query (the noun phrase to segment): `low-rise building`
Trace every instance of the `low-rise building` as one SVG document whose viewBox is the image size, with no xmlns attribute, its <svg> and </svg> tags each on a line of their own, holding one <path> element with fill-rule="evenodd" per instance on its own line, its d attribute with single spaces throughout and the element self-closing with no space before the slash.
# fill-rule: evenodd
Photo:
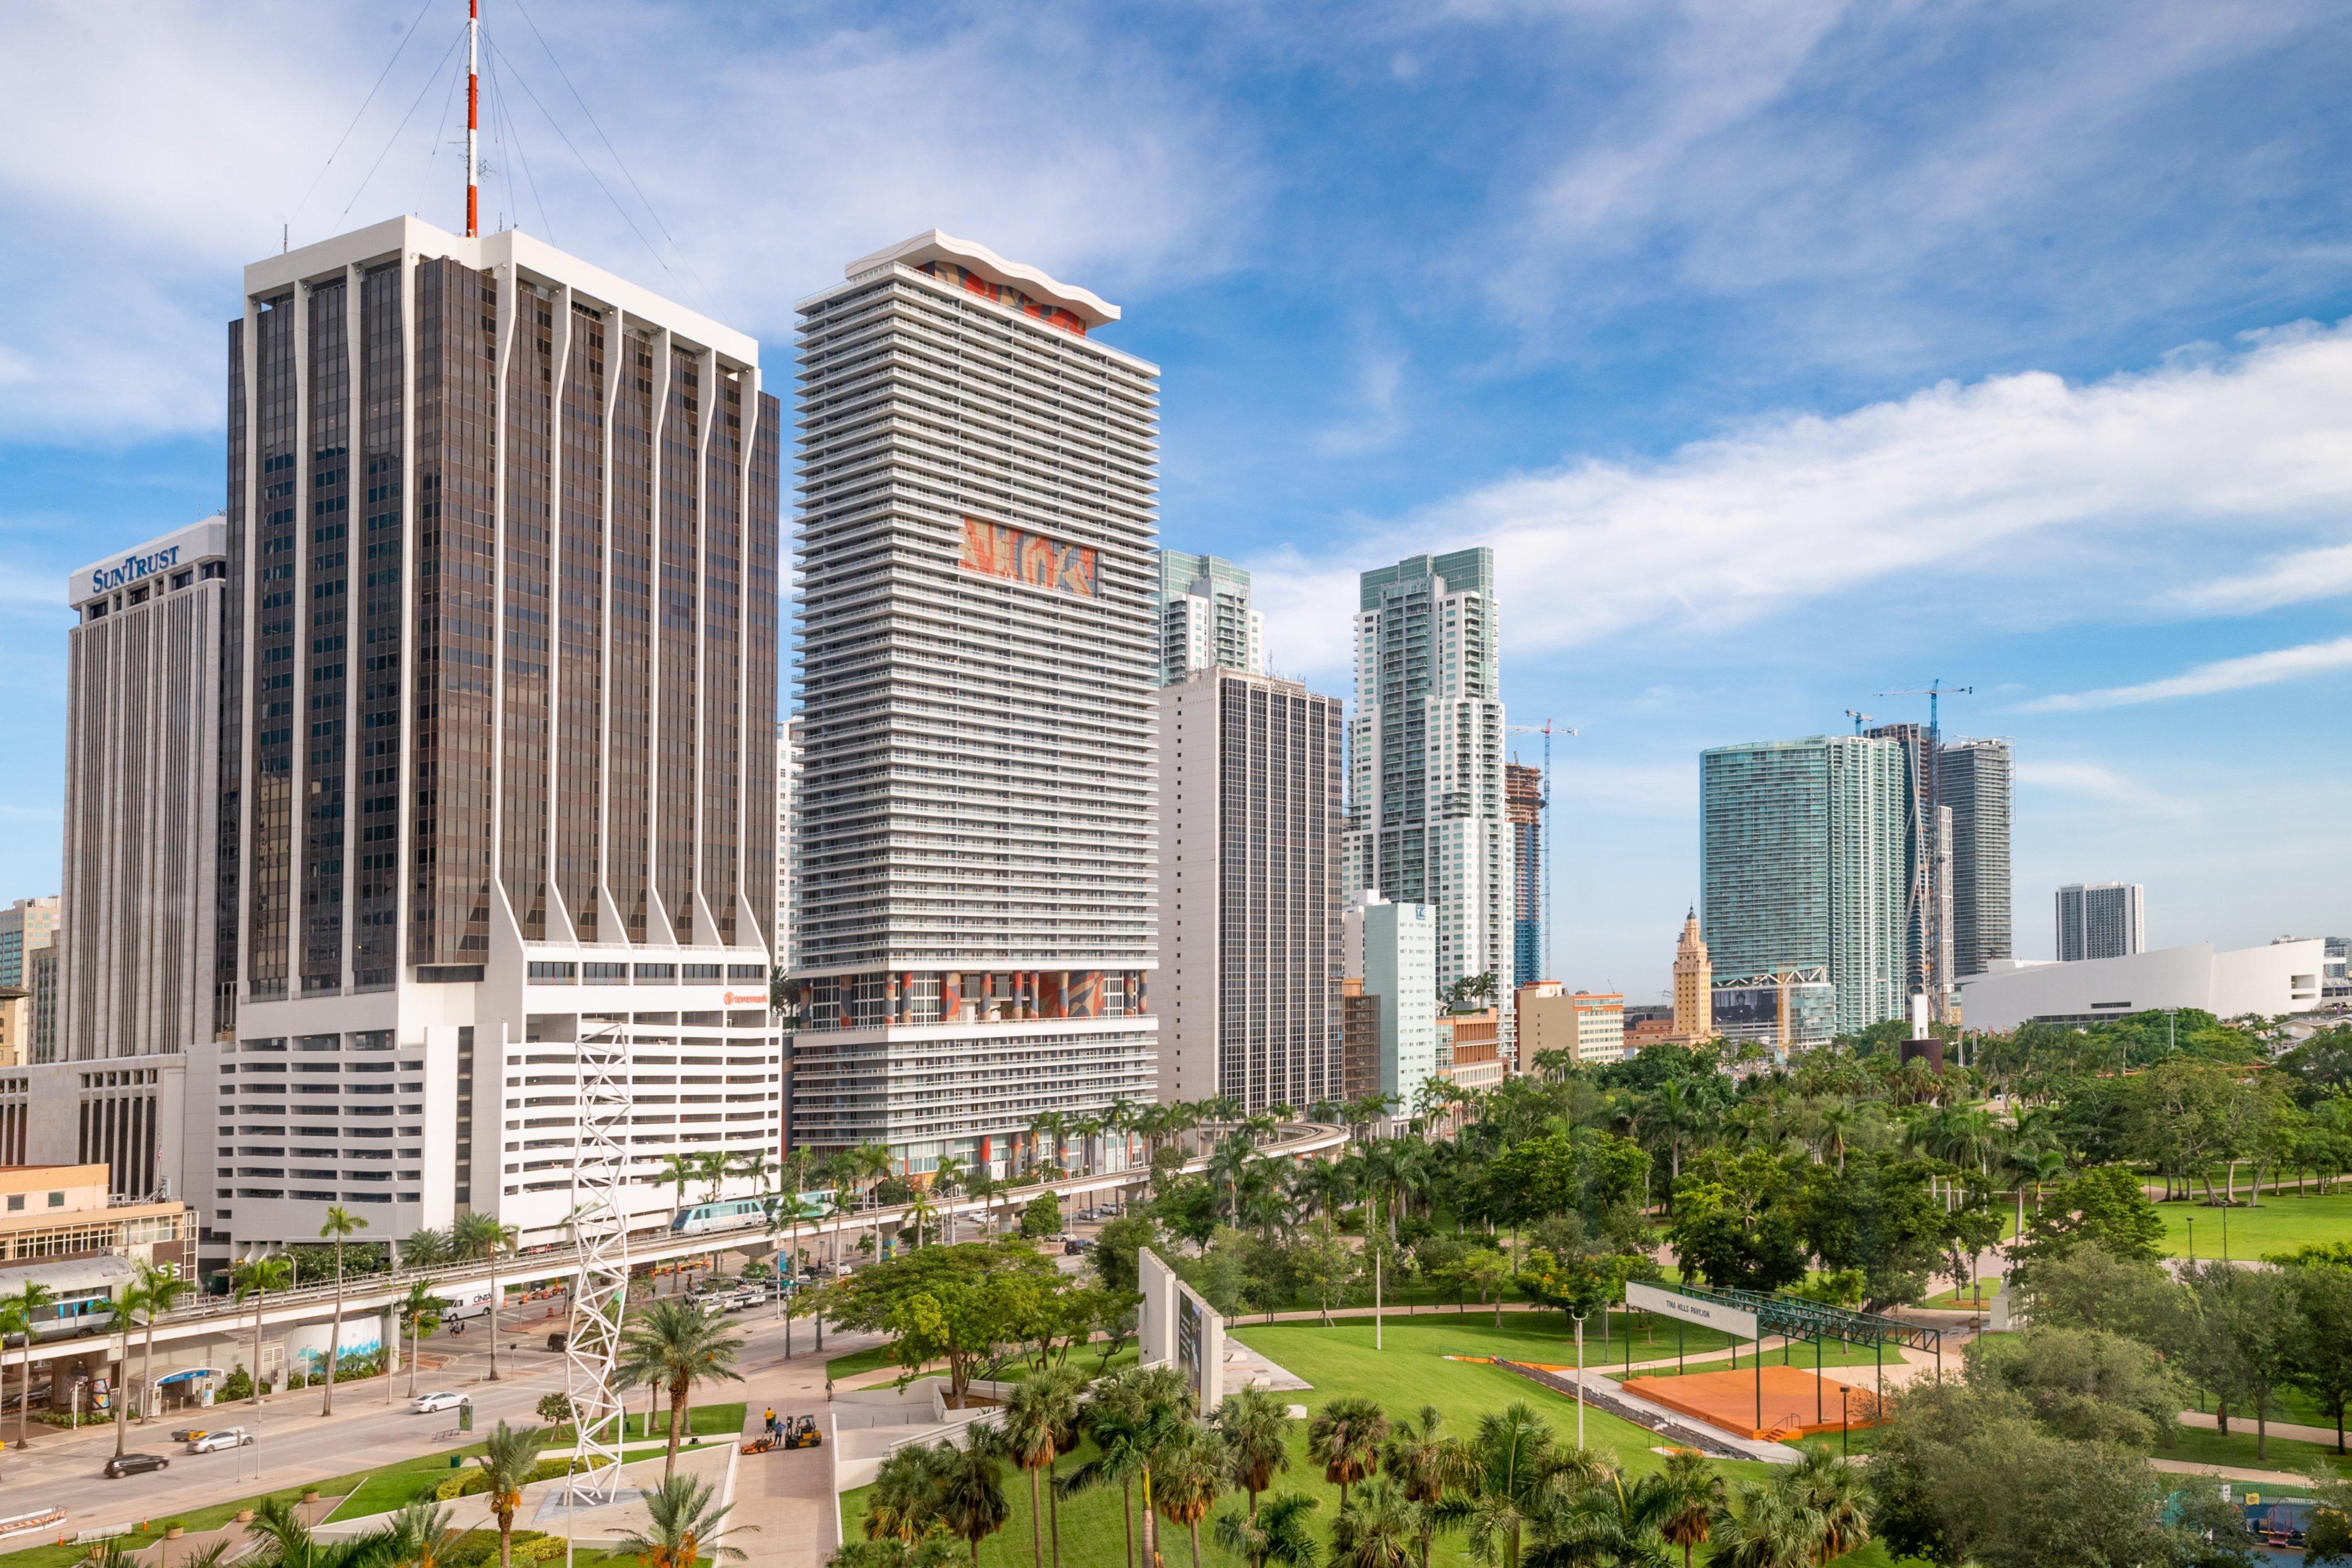
<svg viewBox="0 0 2352 1568">
<path fill-rule="evenodd" d="M 1603 1065 L 1622 1060 L 1626 1053 L 1623 996 L 1621 993 L 1569 992 L 1560 982 L 1542 982 L 1520 989 L 1517 1005 L 1517 1032 L 1522 1062 L 1533 1065 L 1548 1051 L 1560 1051 L 1579 1065 Z"/>
<path fill-rule="evenodd" d="M 1631 1057 L 1648 1046 L 1668 1042 L 1675 1037 L 1672 1006 L 1665 1004 L 1638 1004 L 1627 1005 L 1622 1012 L 1623 1048 L 1625 1056 Z"/>
<path fill-rule="evenodd" d="M 2323 939 L 2310 939 L 2219 952 L 2210 942 L 2114 957 L 2064 962 L 1997 960 L 1986 973 L 1961 980 L 1963 1004 L 1971 1029 L 2001 1032 L 2032 1021 L 2079 1026 L 2144 1013 L 2190 1008 L 2229 1018 L 2251 1015 L 2272 1016 L 2311 1009 L 2321 1002 L 2325 956 Z"/>
<path fill-rule="evenodd" d="M 1438 1075 L 1461 1089 L 1484 1091 L 1496 1087 L 1508 1073 L 1502 1051 L 1502 1021 L 1498 1009 L 1489 1008 L 1475 1012 L 1443 1015 L 1436 1019 Z"/>
</svg>

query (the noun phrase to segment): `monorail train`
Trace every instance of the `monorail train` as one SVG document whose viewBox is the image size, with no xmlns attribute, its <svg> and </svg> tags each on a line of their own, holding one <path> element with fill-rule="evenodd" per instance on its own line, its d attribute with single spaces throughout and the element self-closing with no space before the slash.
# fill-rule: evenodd
<svg viewBox="0 0 2352 1568">
<path fill-rule="evenodd" d="M 16 1294 L 28 1282 L 37 1282 L 51 1293 L 52 1300 L 34 1312 L 33 1335 L 37 1340 L 48 1341 L 102 1331 L 111 1317 L 116 1294 L 131 1286 L 136 1272 L 131 1262 L 110 1254 L 57 1262 L 36 1264 L 0 1269 L 0 1294 Z"/>
<path fill-rule="evenodd" d="M 668 1229 L 674 1237 L 739 1229 L 765 1222 L 772 1212 L 780 1221 L 789 1218 L 786 1199 L 777 1196 L 721 1201 L 682 1207 L 675 1212 Z M 806 1192 L 794 1196 L 803 1222 L 821 1218 L 828 1210 L 834 1195 L 828 1192 Z"/>
</svg>

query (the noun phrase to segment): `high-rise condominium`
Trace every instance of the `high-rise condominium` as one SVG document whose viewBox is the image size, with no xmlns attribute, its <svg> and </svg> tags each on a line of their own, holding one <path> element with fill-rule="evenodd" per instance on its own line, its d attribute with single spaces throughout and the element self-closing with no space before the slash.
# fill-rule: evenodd
<svg viewBox="0 0 2352 1568">
<path fill-rule="evenodd" d="M 793 1042 L 793 1142 L 824 1149 L 879 1142 L 918 1172 L 947 1153 L 1003 1167 L 1042 1114 L 1084 1114 L 1155 1093 L 1154 1025 L 1145 984 L 1154 963 L 1157 368 L 1094 338 L 1118 312 L 1093 294 L 934 230 L 848 265 L 845 282 L 802 302 L 801 682 L 803 736 L 793 978 L 802 1020 Z"/>
<path fill-rule="evenodd" d="M 1250 573 L 1216 556 L 1161 549 L 1159 552 L 1159 584 L 1154 605 L 1160 637 L 1160 681 L 1167 684 L 1181 680 L 1190 672 L 1213 667 L 1264 674 L 1263 615 L 1252 606 Z"/>
<path fill-rule="evenodd" d="M 1339 1092 L 1339 854 L 1343 729 L 1340 701 L 1289 681 L 1212 667 L 1160 689 L 1160 1094 L 1165 1101 L 1228 1097 L 1252 1113 L 1284 1103 L 1300 1110 Z"/>
<path fill-rule="evenodd" d="M 2005 740 L 1960 739 L 1942 745 L 1939 763 L 1941 799 L 1950 816 L 1949 854 L 1950 942 L 1954 980 L 1986 972 L 1993 961 L 2013 957 L 2011 839 L 2011 750 Z"/>
<path fill-rule="evenodd" d="M 1436 934 L 1436 971 L 1441 988 L 1465 977 L 1492 976 L 1507 1042 L 1513 1001 L 1513 844 L 1505 805 L 1505 712 L 1499 695 L 1498 634 L 1493 552 L 1482 547 L 1436 556 L 1420 555 L 1361 574 L 1356 636 L 1356 717 L 1350 737 L 1348 889 L 1375 890 L 1392 902 L 1429 905 Z"/>
<path fill-rule="evenodd" d="M 769 1152 L 779 1146 L 781 1047 L 764 1005 L 772 910 L 781 420 L 751 339 L 517 232 L 461 238 L 403 217 L 253 264 L 228 339 L 228 563 L 220 843 L 219 1026 L 235 1037 L 190 1058 L 190 1159 L 207 1226 L 240 1249 L 315 1237 L 327 1205 L 352 1205 L 383 1237 L 486 1212 L 518 1228 L 526 1247 L 563 1235 L 582 1124 L 577 1041 L 591 1035 L 624 1047 L 629 1212 L 649 1216 L 672 1205 L 657 1171 L 669 1156 Z"/>
<path fill-rule="evenodd" d="M 1425 905 L 1395 903 L 1372 891 L 1360 890 L 1348 896 L 1342 914 L 1342 965 L 1350 979 L 1360 980 L 1356 1001 L 1360 1039 L 1367 1044 L 1356 1053 L 1361 1067 L 1350 1075 L 1349 1099 L 1360 1099 L 1377 1091 L 1393 1097 L 1402 1114 L 1414 1115 L 1423 1086 L 1441 1070 L 1438 1044 L 1435 920 Z"/>
<path fill-rule="evenodd" d="M 1931 1009 L 1943 1004 L 1953 978 L 1949 818 L 1942 795 L 1937 731 L 1926 724 L 1901 722 L 1872 727 L 1865 735 L 1895 742 L 1901 748 L 1904 765 L 1906 990 L 1929 996 Z"/>
<path fill-rule="evenodd" d="M 1902 746 L 1897 741 L 1863 736 L 1820 736 L 1716 748 L 1702 752 L 1703 930 L 1716 972 L 1741 977 L 1795 968 L 1825 967 L 1835 988 L 1835 1027 L 1843 1034 L 1906 1015 L 1909 965 L 1906 828 L 1910 783 Z"/>
<path fill-rule="evenodd" d="M 2146 951 L 2144 885 L 2111 882 L 2061 886 L 2055 894 L 2057 957 L 2060 963 L 2126 956 Z"/>
<path fill-rule="evenodd" d="M 52 943 L 60 912 L 60 897 L 53 895 L 43 898 L 20 899 L 0 911 L 0 986 L 29 988 L 29 954 Z"/>
<path fill-rule="evenodd" d="M 1506 812 L 1511 828 L 1513 875 L 1513 988 L 1529 985 L 1545 977 L 1541 903 L 1542 854 L 1542 816 L 1546 806 L 1541 769 L 1510 763 L 1505 768 Z"/>
</svg>

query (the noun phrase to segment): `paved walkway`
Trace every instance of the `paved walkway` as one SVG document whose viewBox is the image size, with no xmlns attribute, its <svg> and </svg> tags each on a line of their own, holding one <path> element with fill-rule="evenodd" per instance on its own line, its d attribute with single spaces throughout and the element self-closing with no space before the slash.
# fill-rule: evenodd
<svg viewBox="0 0 2352 1568">
<path fill-rule="evenodd" d="M 2323 1445 L 2333 1450 L 2337 1441 L 2337 1435 L 2333 1427 L 2270 1420 L 2267 1424 L 2267 1436 Z M 2211 1414 L 2189 1410 L 2179 1413 L 2179 1420 L 2182 1426 L 2218 1431 L 2218 1417 Z M 2232 1417 L 2231 1435 L 2252 1435 L 2256 1429 L 2255 1422 L 2250 1415 L 2237 1415 Z"/>
<path fill-rule="evenodd" d="M 829 1555 L 825 1512 L 836 1506 L 832 1490 L 832 1456 L 824 1447 L 740 1456 L 736 1468 L 731 1523 L 745 1529 L 728 1537 L 728 1543 L 746 1553 L 741 1568 L 818 1568 Z M 822 1425 L 826 1405 L 824 1360 L 880 1342 L 877 1335 L 827 1334 L 826 1358 L 814 1353 L 804 1336 L 795 1339 L 801 1353 L 787 1363 L 779 1344 L 766 1347 L 768 1353 L 742 1364 L 747 1433 L 755 1435 L 765 1409 L 772 1405 L 782 1416 L 816 1413 Z M 897 1369 L 884 1369 L 878 1380 L 887 1382 L 897 1375 Z"/>
</svg>

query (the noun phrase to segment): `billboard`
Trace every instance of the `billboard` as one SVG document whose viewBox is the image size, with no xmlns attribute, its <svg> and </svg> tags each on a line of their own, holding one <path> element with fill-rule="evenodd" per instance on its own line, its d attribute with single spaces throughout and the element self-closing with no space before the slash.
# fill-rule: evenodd
<svg viewBox="0 0 2352 1568">
<path fill-rule="evenodd" d="M 1753 1312 L 1725 1304 L 1681 1294 L 1630 1279 L 1625 1286 L 1625 1305 L 1629 1308 L 1674 1318 L 1695 1325 L 1717 1330 L 1738 1338 L 1753 1340 L 1759 1337 L 1758 1320 Z"/>
</svg>

